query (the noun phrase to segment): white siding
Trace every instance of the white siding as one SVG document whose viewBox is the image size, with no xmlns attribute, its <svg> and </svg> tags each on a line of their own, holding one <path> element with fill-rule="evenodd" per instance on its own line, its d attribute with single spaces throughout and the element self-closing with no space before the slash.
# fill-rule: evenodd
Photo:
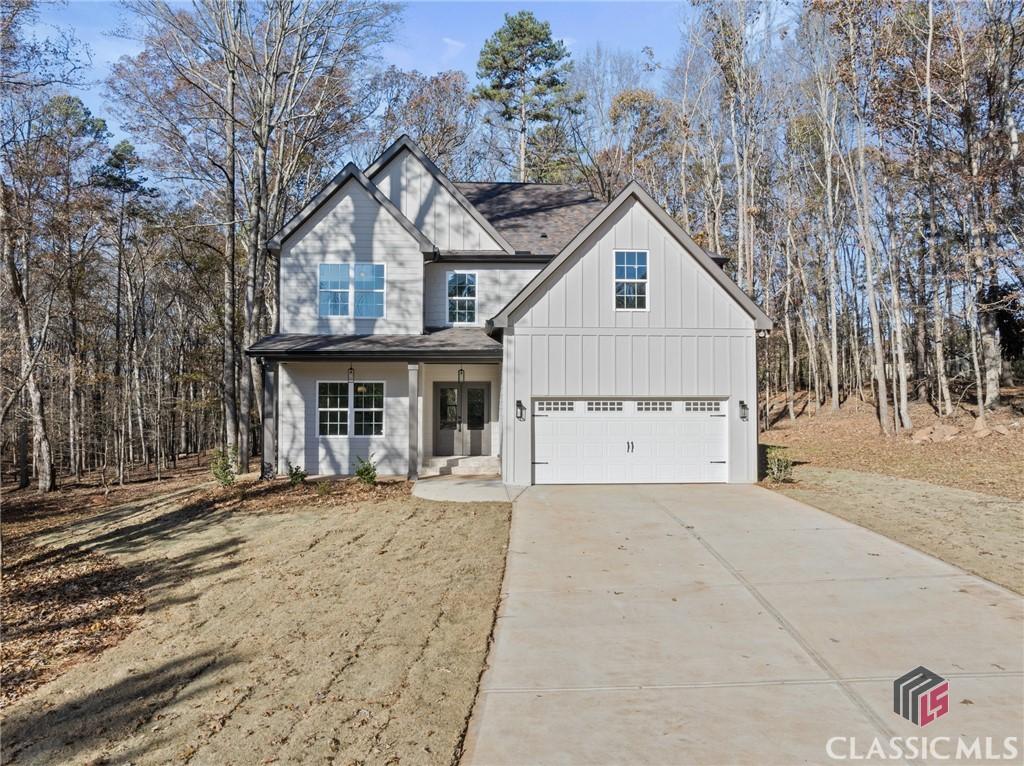
<svg viewBox="0 0 1024 766">
<path fill-rule="evenodd" d="M 378 437 L 322 437 L 318 436 L 317 381 L 346 381 L 349 362 L 287 362 L 279 365 L 280 375 L 278 392 L 279 420 L 278 471 L 286 474 L 288 463 L 301 466 L 311 475 L 341 475 L 354 473 L 357 466 L 357 457 L 368 458 L 371 454 L 381 475 L 405 475 L 408 467 L 408 367 L 406 363 L 373 364 L 353 362 L 356 381 L 383 381 L 385 385 L 385 434 Z"/>
<path fill-rule="evenodd" d="M 350 180 L 285 242 L 281 252 L 281 306 L 280 329 L 282 333 L 376 334 L 417 334 L 422 332 L 423 255 L 415 238 L 355 180 Z M 375 319 L 355 319 L 351 317 L 320 317 L 318 305 L 318 265 L 325 262 L 373 262 L 386 264 L 385 318 Z"/>
<path fill-rule="evenodd" d="M 372 179 L 377 186 L 405 215 L 417 228 L 441 250 L 503 250 L 479 222 L 438 182 L 411 152 L 404 150 L 399 152 Z"/>
<path fill-rule="evenodd" d="M 508 484 L 532 483 L 532 419 L 515 420 L 515 400 L 522 400 L 529 414 L 533 396 L 669 396 L 728 397 L 730 482 L 753 482 L 757 478 L 756 381 L 754 321 L 639 203 L 626 204 L 513 315 L 504 339 L 504 379 L 503 404 L 504 440 L 503 475 Z M 614 311 L 614 249 L 649 250 L 649 312 Z M 739 401 L 751 406 L 748 421 L 739 420 Z"/>
<path fill-rule="evenodd" d="M 533 277 L 540 269 L 540 264 L 528 264 L 515 268 L 506 265 L 458 263 L 427 263 L 425 270 L 424 302 L 425 306 L 425 325 L 429 327 L 447 327 L 447 274 L 452 271 L 473 272 L 477 273 L 477 325 L 481 326 L 500 311 Z"/>
</svg>

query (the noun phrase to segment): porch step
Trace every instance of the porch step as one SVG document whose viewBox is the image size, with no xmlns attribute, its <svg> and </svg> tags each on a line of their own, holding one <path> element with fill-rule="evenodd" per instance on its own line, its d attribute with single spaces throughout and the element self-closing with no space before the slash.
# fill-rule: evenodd
<svg viewBox="0 0 1024 766">
<path fill-rule="evenodd" d="M 443 475 L 500 475 L 500 459 L 496 456 L 474 456 L 472 457 L 433 457 L 425 460 L 419 474 L 421 478 Z"/>
</svg>

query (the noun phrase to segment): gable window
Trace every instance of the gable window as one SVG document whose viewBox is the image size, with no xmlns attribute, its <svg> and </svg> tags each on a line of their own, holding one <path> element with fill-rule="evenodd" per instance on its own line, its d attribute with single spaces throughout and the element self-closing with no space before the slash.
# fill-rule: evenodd
<svg viewBox="0 0 1024 766">
<path fill-rule="evenodd" d="M 647 299 L 648 273 L 647 267 L 648 253 L 644 251 L 628 251 L 616 250 L 614 254 L 615 260 L 615 310 L 630 311 L 646 311 L 648 307 Z"/>
<path fill-rule="evenodd" d="M 349 264 L 324 263 L 319 265 L 319 316 L 349 316 Z"/>
<path fill-rule="evenodd" d="M 358 263 L 354 265 L 355 313 L 355 318 L 382 318 L 384 314 L 385 264 Z"/>
<path fill-rule="evenodd" d="M 319 264 L 318 280 L 319 294 L 319 316 L 326 317 L 382 318 L 385 314 L 385 265 L 372 263 L 345 264 L 331 263 Z"/>
<path fill-rule="evenodd" d="M 318 397 L 318 436 L 382 436 L 384 432 L 384 382 L 356 381 L 352 383 L 337 381 L 318 381 L 317 387 Z"/>
<path fill-rule="evenodd" d="M 447 279 L 448 324 L 476 323 L 477 298 L 477 274 L 473 272 L 448 272 Z"/>
<path fill-rule="evenodd" d="M 320 436 L 346 436 L 348 432 L 348 419 L 349 401 L 348 384 L 344 382 L 318 382 L 318 418 L 319 428 L 318 432 Z"/>
</svg>

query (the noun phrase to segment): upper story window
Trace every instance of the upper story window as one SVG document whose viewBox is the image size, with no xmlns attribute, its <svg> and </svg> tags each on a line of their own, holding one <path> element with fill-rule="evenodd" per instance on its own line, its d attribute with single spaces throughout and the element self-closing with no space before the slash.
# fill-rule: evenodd
<svg viewBox="0 0 1024 766">
<path fill-rule="evenodd" d="M 628 251 L 616 250 L 614 254 L 615 258 L 615 310 L 632 311 L 646 311 L 648 307 L 648 253 L 644 251 Z"/>
<path fill-rule="evenodd" d="M 345 264 L 319 264 L 319 316 L 349 316 L 349 266 Z"/>
<path fill-rule="evenodd" d="M 447 276 L 447 315 L 449 324 L 475 323 L 477 314 L 477 274 L 473 272 L 449 272 Z"/>
<path fill-rule="evenodd" d="M 385 265 L 369 263 L 348 264 L 327 263 L 319 265 L 318 281 L 319 297 L 319 316 L 326 317 L 382 318 L 385 314 Z"/>
</svg>

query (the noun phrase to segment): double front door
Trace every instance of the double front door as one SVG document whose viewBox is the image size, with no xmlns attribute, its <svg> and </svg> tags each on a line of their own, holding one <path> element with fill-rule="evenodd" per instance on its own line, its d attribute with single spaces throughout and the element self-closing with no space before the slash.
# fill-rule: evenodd
<svg viewBox="0 0 1024 766">
<path fill-rule="evenodd" d="M 434 383 L 434 456 L 475 456 L 491 454 L 490 407 L 490 384 L 486 382 Z"/>
</svg>

